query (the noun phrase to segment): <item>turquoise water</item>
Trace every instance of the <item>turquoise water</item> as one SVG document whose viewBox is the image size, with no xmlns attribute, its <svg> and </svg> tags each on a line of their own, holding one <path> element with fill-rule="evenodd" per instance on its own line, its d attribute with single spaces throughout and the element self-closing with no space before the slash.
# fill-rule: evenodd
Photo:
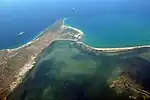
<svg viewBox="0 0 150 100">
<path fill-rule="evenodd" d="M 57 20 L 66 17 L 70 18 L 66 22 L 66 24 L 76 27 L 82 30 L 85 34 L 84 41 L 87 44 L 97 47 L 119 47 L 128 46 L 143 45 L 150 44 L 150 39 L 149 41 L 150 33 L 150 2 L 147 0 L 120 0 L 84 0 L 80 1 L 80 0 L 37 0 L 14 0 L 13 2 L 10 0 L 1 0 L 0 3 L 0 49 L 17 47 L 30 41 L 34 38 L 43 30 L 52 24 Z M 25 34 L 18 36 L 19 32 L 25 32 Z"/>
<path fill-rule="evenodd" d="M 69 25 L 76 27 L 80 29 L 84 32 L 85 35 L 84 40 L 85 43 L 95 47 L 122 47 L 131 46 L 146 45 L 150 44 L 150 17 L 150 6 L 149 8 L 150 3 L 146 2 L 140 0 L 136 2 L 133 0 L 130 0 L 135 2 L 103 2 L 103 4 L 92 5 L 89 9 L 85 6 L 87 8 L 80 9 L 76 8 L 76 9 L 72 15 L 68 17 L 69 19 L 65 22 Z"/>
<path fill-rule="evenodd" d="M 59 41 L 52 43 L 52 45 L 44 50 L 41 54 L 42 57 L 38 59 L 34 67 L 30 72 L 24 82 L 21 84 L 9 95 L 7 100 L 128 100 L 127 97 L 119 97 L 113 90 L 108 87 L 112 83 L 109 81 L 116 79 L 116 78 L 122 69 L 120 67 L 120 63 L 117 62 L 120 61 L 117 57 L 111 57 L 104 55 L 99 55 L 99 56 L 91 54 L 90 53 L 81 51 L 73 46 L 73 42 L 67 41 Z"/>
<path fill-rule="evenodd" d="M 101 53 L 97 54 L 76 48 L 74 45 L 75 42 L 65 41 L 55 41 L 50 46 L 40 53 L 39 57 L 34 65 L 34 66 L 22 83 L 8 96 L 7 100 L 131 100 L 128 96 L 140 96 L 138 90 L 142 91 L 140 88 L 150 91 L 150 72 L 149 74 L 150 68 L 150 49 L 134 51 L 132 52 L 120 53 L 113 55 L 105 53 Z M 112 81 L 118 80 L 119 78 L 121 80 L 118 82 L 116 81 L 116 85 L 111 89 Z M 139 97 L 135 100 L 145 100 Z M 128 89 L 126 83 L 131 84 Z M 120 75 L 125 77 L 120 78 Z M 140 85 L 141 87 L 137 86 Z"/>
</svg>

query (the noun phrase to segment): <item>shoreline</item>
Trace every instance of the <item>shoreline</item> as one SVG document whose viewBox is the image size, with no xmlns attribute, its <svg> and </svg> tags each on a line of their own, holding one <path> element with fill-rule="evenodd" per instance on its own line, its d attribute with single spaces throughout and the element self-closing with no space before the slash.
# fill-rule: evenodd
<svg viewBox="0 0 150 100">
<path fill-rule="evenodd" d="M 102 51 L 107 53 L 108 51 L 108 53 L 111 52 L 109 53 L 114 52 L 118 52 L 131 50 L 143 48 L 150 48 L 150 45 L 138 46 L 129 47 L 109 48 L 96 48 L 86 44 L 84 42 L 76 40 L 77 39 L 73 39 L 65 38 L 67 39 L 59 38 L 54 38 L 56 39 L 52 40 L 50 44 L 53 42 L 62 40 L 63 41 L 67 40 L 76 42 L 77 44 L 81 46 L 80 48 L 83 49 L 82 47 L 83 47 L 88 50 L 91 50 L 91 52 L 94 51 Z M 18 74 L 17 77 L 20 77 L 16 80 L 18 81 L 12 82 L 11 89 L 12 90 L 16 87 L 18 83 L 20 83 L 23 76 L 26 75 L 27 72 L 33 67 L 33 63 L 35 63 L 34 59 L 38 56 L 37 55 L 42 51 L 39 51 L 36 55 L 35 54 L 33 58 L 32 56 L 33 59 L 24 65 L 25 66 L 27 67 L 23 67 Z M 19 50 L 19 49 L 27 47 L 33 43 L 34 43 L 39 40 L 41 35 L 43 34 L 44 34 L 45 31 L 49 31 L 47 30 L 51 27 L 49 27 L 45 29 L 40 33 L 40 35 L 39 35 L 31 41 L 19 47 L 11 49 L 6 49 L 0 50 L 1 51 L 5 50 L 9 52 L 9 51 L 11 52 Z M 82 31 L 76 28 L 66 25 L 63 22 L 63 29 L 64 27 L 67 28 L 74 30 L 79 33 L 79 34 L 83 36 L 84 35 Z M 23 68 L 23 72 L 22 70 Z"/>
<path fill-rule="evenodd" d="M 150 47 L 150 45 L 140 46 L 131 47 L 115 48 L 97 48 L 84 44 L 84 42 L 80 41 L 80 37 L 81 39 L 84 34 L 81 30 L 78 29 L 64 24 L 65 19 L 61 19 L 63 20 L 58 20 L 58 21 L 55 26 L 56 30 L 57 31 L 49 30 L 50 27 L 47 28 L 42 31 L 40 35 L 35 38 L 31 41 L 19 47 L 10 49 L 6 49 L 0 50 L 4 56 L 2 56 L 1 61 L 3 62 L 0 66 L 8 68 L 10 67 L 14 69 L 12 71 L 11 73 L 15 75 L 13 76 L 12 76 L 8 74 L 9 78 L 11 78 L 10 82 L 8 84 L 10 85 L 6 87 L 10 89 L 7 94 L 8 94 L 14 90 L 23 80 L 28 73 L 33 67 L 35 62 L 35 60 L 42 51 L 54 42 L 57 41 L 62 40 L 62 41 L 66 40 L 73 41 L 78 45 L 80 49 L 90 50 L 90 52 L 100 51 L 105 52 L 117 52 L 129 50 L 133 50 L 139 48 Z M 3 54 L 3 50 L 6 51 L 7 51 L 5 55 L 5 51 Z M 12 62 L 16 63 L 15 66 Z M 7 59 L 5 59 L 5 56 L 7 56 Z M 2 82 L 0 85 L 3 84 Z M 2 64 L 5 63 L 7 64 Z M 1 96 L 0 98 L 1 100 Z M 8 61 L 10 62 L 7 62 Z M 7 76 L 7 73 L 6 74 Z M 5 84 L 5 81 L 4 82 Z M 3 87 L 2 88 L 3 90 Z"/>
<path fill-rule="evenodd" d="M 84 44 L 86 46 L 91 47 L 89 48 L 96 50 L 102 51 L 106 52 L 104 51 L 109 52 L 117 52 L 129 50 L 141 48 L 150 48 L 150 45 L 146 45 L 136 46 L 131 46 L 127 47 L 129 46 L 125 47 L 117 47 L 111 48 L 107 47 L 107 48 L 96 47 L 89 45 L 88 45 L 85 43 L 81 41 L 82 42 L 78 42 Z M 65 20 L 69 19 L 68 18 L 64 18 L 64 25 L 70 28 L 75 30 L 84 35 L 84 31 L 83 33 L 81 30 L 68 25 L 65 25 Z"/>
<path fill-rule="evenodd" d="M 100 51 L 104 51 L 115 52 L 113 51 L 118 52 L 128 50 L 136 49 L 141 48 L 146 48 L 144 47 L 149 48 L 150 48 L 150 45 L 146 45 L 136 46 L 118 47 L 111 48 L 107 47 L 106 48 L 96 47 L 92 46 L 87 44 L 82 41 L 78 42 L 80 43 L 83 42 L 81 43 L 91 48 L 92 49 L 99 50 Z M 40 36 L 44 34 L 45 31 L 49 31 L 47 30 L 51 27 L 50 26 L 48 27 L 42 31 L 34 38 L 30 41 L 25 44 L 22 45 L 18 47 L 10 49 L 1 49 L 0 51 L 6 50 L 7 51 L 14 51 L 22 48 L 29 45 L 38 40 Z M 78 32 L 83 36 L 84 36 L 84 32 L 81 31 L 81 30 L 74 27 L 70 26 L 66 24 L 65 25 L 65 20 L 69 19 L 68 18 L 64 18 L 63 21 L 64 27 L 65 27 L 69 28 Z M 60 39 L 55 39 L 57 40 L 53 40 L 56 41 Z M 61 40 L 63 40 L 62 38 Z M 66 40 L 65 38 L 64 40 Z"/>
<path fill-rule="evenodd" d="M 52 28 L 51 27 L 53 24 L 49 26 L 40 32 L 38 33 L 40 34 L 38 34 L 31 40 L 24 44 L 19 45 L 14 48 L 12 48 L 0 49 L 0 51 L 6 51 L 4 50 L 9 51 L 14 51 L 20 49 L 29 45 L 33 43 L 34 42 L 38 41 L 39 37 L 43 35 L 43 34 L 50 29 L 48 28 Z"/>
<path fill-rule="evenodd" d="M 119 47 L 111 48 L 107 47 L 109 48 L 94 47 L 90 45 L 88 45 L 81 41 L 82 42 L 77 42 L 80 43 L 81 43 L 87 47 L 91 47 L 89 48 L 100 51 L 102 51 L 106 52 L 104 51 L 109 52 L 118 52 L 123 51 L 136 49 L 141 48 L 150 48 L 150 45 L 146 45 L 136 46 L 131 46 L 127 47 L 129 46 L 125 47 Z M 79 33 L 84 35 L 84 31 L 83 33 L 81 30 L 68 25 L 65 25 L 65 20 L 69 19 L 68 18 L 64 18 L 64 25 L 68 27 L 69 28 L 70 28 L 79 32 Z"/>
<path fill-rule="evenodd" d="M 35 64 L 36 59 L 41 52 L 46 48 L 51 45 L 52 42 L 59 40 L 63 40 L 78 41 L 79 39 L 83 34 L 82 32 L 75 28 L 70 27 L 63 24 L 63 19 L 59 20 L 54 24 L 54 29 L 50 27 L 47 28 L 42 31 L 37 37 L 25 44 L 16 48 L 8 49 L 4 49 L 0 50 L 0 54 L 4 56 L 0 56 L 0 59 L 2 63 L 0 63 L 0 67 L 5 69 L 4 73 L 0 73 L 1 74 L 8 77 L 5 78 L 9 78 L 6 80 L 9 80 L 6 85 L 6 81 L 2 78 L 4 77 L 0 77 L 0 81 L 1 79 L 2 81 L 0 84 L 0 99 L 2 99 L 2 100 L 14 90 L 23 80 L 27 75 L 30 70 L 34 67 L 34 62 Z M 8 69 L 12 69 L 8 71 L 7 71 Z M 14 75 L 10 75 L 10 73 L 12 74 Z M 5 92 L 2 91 L 7 91 Z M 79 37 L 76 37 L 77 36 Z M 3 94 L 4 93 L 6 94 Z"/>
<path fill-rule="evenodd" d="M 36 63 L 36 57 L 37 59 L 39 54 L 46 48 L 52 44 L 52 42 L 63 41 L 67 40 L 72 41 L 73 41 L 77 44 L 79 48 L 83 50 L 87 50 L 90 52 L 99 53 L 116 53 L 124 51 L 126 54 L 127 52 L 128 51 L 138 49 L 138 50 L 144 48 L 150 48 L 150 45 L 137 46 L 129 47 L 110 48 L 96 48 L 86 44 L 79 39 L 77 38 L 81 38 L 78 36 L 84 36 L 84 33 L 80 30 L 78 29 L 64 24 L 64 21 L 67 19 L 63 19 L 63 20 L 59 22 L 63 22 L 60 27 L 55 27 L 58 28 L 56 32 L 58 34 L 54 34 L 52 30 L 52 32 L 50 31 L 49 33 L 49 27 L 43 30 L 37 37 L 25 44 L 16 48 L 8 49 L 3 49 L 9 51 L 6 53 L 9 53 L 15 51 L 16 54 L 11 58 L 10 59 L 12 60 L 12 58 L 14 59 L 13 61 L 18 63 L 18 60 L 22 59 L 22 63 L 21 61 L 19 61 L 20 65 L 12 65 L 12 67 L 12 68 L 16 67 L 15 71 L 12 73 L 16 74 L 14 76 L 10 76 L 16 78 L 15 80 L 10 81 L 9 86 L 10 90 L 8 92 L 6 96 L 13 92 L 16 87 L 23 82 L 23 78 L 24 80 L 26 76 L 27 76 L 29 71 L 33 68 L 35 63 Z M 67 36 L 69 37 L 63 37 L 63 35 Z M 70 29 L 72 31 L 67 31 Z M 58 21 L 58 25 L 60 24 Z M 9 62 L 5 63 L 8 64 Z M 1 49 L 0 51 L 2 51 Z M 16 52 L 17 50 L 17 54 Z M 11 61 L 11 65 L 12 63 Z M 8 67 L 7 65 L 6 67 Z M 0 98 L 1 100 L 1 96 Z M 77 36 L 79 37 L 76 37 Z M 2 66 L 3 68 L 3 65 Z"/>
<path fill-rule="evenodd" d="M 9 49 L 4 49 L 0 50 L 0 58 L 1 64 L 0 62 L 0 67 L 2 71 L 0 73 L 1 74 L 0 81 L 1 79 L 0 86 L 0 100 L 4 100 L 4 98 L 6 98 L 21 82 L 22 84 L 23 79 L 27 76 L 28 72 L 33 68 L 35 61 L 35 60 L 41 52 L 51 44 L 56 38 L 61 36 L 57 31 L 61 30 L 60 28 L 62 24 L 60 24 L 58 27 L 56 22 L 56 25 L 53 30 L 49 29 L 52 27 L 49 27 L 43 30 L 40 34 L 30 41 L 25 44 L 22 45 L 15 48 Z M 61 20 L 57 22 L 60 23 L 63 21 Z M 57 28 L 56 30 L 54 29 Z"/>
<path fill-rule="evenodd" d="M 82 42 L 77 42 L 77 44 L 82 45 L 83 45 L 87 48 L 93 49 L 94 50 L 106 52 L 111 52 L 109 53 L 114 52 L 119 52 L 131 50 L 145 48 L 150 48 L 150 45 L 138 46 L 129 47 L 125 47 L 111 48 L 96 48 L 88 45 Z"/>
<path fill-rule="evenodd" d="M 40 33 L 36 36 L 30 41 L 15 48 L 5 49 L 0 49 L 0 51 L 9 51 L 7 52 L 11 51 L 15 51 L 25 47 L 39 40 L 39 37 L 45 33 L 45 32 L 49 30 L 50 27 L 51 29 L 51 24 L 50 26 L 43 30 L 44 31 L 38 32 Z"/>
</svg>

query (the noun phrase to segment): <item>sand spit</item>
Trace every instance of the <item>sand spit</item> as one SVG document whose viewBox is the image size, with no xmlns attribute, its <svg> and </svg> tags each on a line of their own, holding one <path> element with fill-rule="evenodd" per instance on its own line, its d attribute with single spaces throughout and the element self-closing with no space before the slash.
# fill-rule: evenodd
<svg viewBox="0 0 150 100">
<path fill-rule="evenodd" d="M 149 48 L 150 46 L 150 45 L 144 46 L 129 47 L 121 48 L 95 48 L 87 45 L 81 42 L 80 41 L 83 35 L 84 35 L 82 31 L 80 30 L 67 25 L 64 25 L 64 19 L 57 21 L 54 25 L 52 29 L 50 27 L 44 30 L 40 36 L 39 36 L 30 42 L 21 46 L 17 48 L 11 49 L 6 49 L 0 50 L 0 100 L 4 100 L 6 96 L 16 88 L 22 81 L 28 73 L 30 69 L 32 69 L 35 62 L 36 57 L 47 47 L 54 41 L 61 40 L 66 40 L 75 41 L 79 46 L 82 49 L 93 51 L 100 51 L 113 53 L 114 52 L 118 52 L 132 50 L 142 48 Z"/>
<path fill-rule="evenodd" d="M 135 49 L 146 48 L 150 48 L 150 45 L 136 46 L 129 47 L 125 47 L 111 48 L 97 48 L 87 45 L 84 43 L 80 41 L 78 41 L 78 44 L 83 45 L 88 48 L 94 50 L 106 52 L 118 52 L 131 50 Z M 76 28 L 66 25 L 65 25 L 66 27 L 74 30 L 81 34 L 82 34 L 83 37 L 84 33 L 80 30 Z M 68 18 L 65 18 L 63 24 L 65 24 L 65 22 Z"/>
<path fill-rule="evenodd" d="M 77 44 L 85 46 L 83 47 L 85 48 L 98 51 L 102 51 L 108 53 L 106 52 L 110 53 L 113 52 L 111 53 L 117 52 L 115 53 L 119 52 L 132 50 L 137 49 L 146 48 L 150 48 L 150 45 L 140 46 L 129 47 L 115 48 L 97 48 L 87 45 L 82 42 L 78 41 Z"/>
</svg>

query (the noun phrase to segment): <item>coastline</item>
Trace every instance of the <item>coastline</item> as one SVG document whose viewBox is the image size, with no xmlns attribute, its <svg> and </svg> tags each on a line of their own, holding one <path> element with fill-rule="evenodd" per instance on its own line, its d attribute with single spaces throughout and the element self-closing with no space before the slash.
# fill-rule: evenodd
<svg viewBox="0 0 150 100">
<path fill-rule="evenodd" d="M 26 76 L 29 70 L 33 68 L 34 65 L 33 65 L 35 62 L 36 57 L 40 54 L 41 51 L 42 53 L 42 50 L 40 51 L 36 54 L 33 56 L 31 56 L 31 58 L 29 62 L 24 65 L 25 66 L 21 68 L 19 72 L 15 77 L 18 77 L 16 81 L 12 82 L 12 84 L 10 86 L 11 91 L 13 91 L 15 87 L 17 87 L 20 82 L 21 84 L 23 77 L 25 77 Z M 39 35 L 38 38 L 34 39 L 31 41 L 17 48 L 11 49 L 7 49 L 7 51 L 13 51 L 18 50 L 22 48 L 27 47 L 33 43 L 39 40 L 40 39 Z M 81 35 L 83 35 L 83 33 L 79 30 L 70 26 L 65 25 L 61 25 L 64 27 L 62 28 L 70 29 L 74 30 Z M 50 44 L 55 41 L 63 40 L 67 40 L 76 42 L 78 40 L 74 39 L 68 39 L 70 38 L 65 39 L 61 39 L 61 35 L 59 40 L 59 37 L 58 39 L 56 38 L 52 40 Z M 47 31 L 49 28 L 49 27 L 45 29 L 42 33 L 46 33 L 44 32 Z M 47 47 L 46 45 L 45 49 Z"/>
<path fill-rule="evenodd" d="M 98 48 L 88 45 L 81 41 L 78 41 L 78 43 L 86 46 L 87 47 L 91 48 L 91 49 L 105 52 L 119 52 L 123 51 L 136 49 L 141 48 L 150 48 L 150 45 L 134 46 L 128 47 L 123 47 L 111 48 L 107 47 L 109 48 L 99 48 L 101 47 Z M 67 18 L 65 18 L 64 21 L 64 25 L 79 32 L 79 33 L 85 35 L 83 34 L 85 33 L 80 30 L 76 28 L 72 27 L 68 25 L 65 25 L 65 20 L 69 19 Z"/>
<path fill-rule="evenodd" d="M 19 47 L 11 49 L 6 49 L 0 50 L 0 53 L 3 54 L 3 51 L 8 51 L 3 55 L 9 57 L 5 59 L 5 57 L 0 58 L 1 61 L 0 66 L 4 67 L 5 68 L 10 67 L 14 68 L 12 72 L 9 72 L 14 74 L 14 76 L 9 75 L 9 78 L 13 78 L 12 79 L 8 84 L 7 88 L 9 89 L 9 92 L 12 92 L 22 81 L 25 77 L 29 71 L 29 70 L 33 68 L 33 64 L 35 63 L 35 60 L 42 51 L 43 50 L 49 46 L 52 42 L 60 40 L 64 40 L 75 41 L 76 44 L 79 44 L 80 49 L 82 49 L 89 50 L 90 52 L 94 51 L 94 53 L 98 51 L 106 52 L 118 52 L 131 50 L 143 48 L 150 48 L 150 45 L 140 46 L 131 47 L 115 48 L 96 48 L 85 44 L 81 41 L 80 40 L 84 34 L 81 30 L 78 29 L 64 24 L 65 19 L 61 20 L 57 20 L 59 21 L 56 23 L 56 31 L 53 31 L 49 30 L 50 27 L 47 28 L 42 31 L 41 34 L 29 42 Z M 12 60 L 15 64 L 16 62 L 19 64 L 14 65 L 12 62 Z M 0 91 L 0 96 L 1 94 L 1 89 Z M 6 82 L 3 79 L 4 83 Z M 7 75 L 8 73 L 6 73 L 6 77 Z M 6 96 L 9 94 L 8 92 Z M 3 84 L 2 82 L 0 85 Z M 13 64 L 11 65 L 8 64 Z M 80 46 L 81 44 L 81 48 Z M 6 65 L 5 63 L 6 61 Z M 15 81 L 14 79 L 15 77 Z M 0 98 L 1 100 L 1 96 Z M 10 62 L 7 62 L 8 61 Z M 19 61 L 21 62 L 18 62 Z M 3 87 L 2 88 L 3 90 Z"/>
<path fill-rule="evenodd" d="M 4 50 L 9 51 L 14 51 L 27 46 L 31 44 L 36 41 L 38 41 L 39 37 L 41 36 L 49 30 L 53 24 L 51 25 L 40 32 L 38 33 L 40 34 L 36 34 L 38 35 L 33 38 L 33 39 L 26 43 L 21 45 L 14 48 L 12 48 L 6 49 L 8 48 L 4 49 L 0 49 L 0 51 L 6 51 Z"/>
<path fill-rule="evenodd" d="M 1 63 L 0 64 L 1 72 L 0 74 L 3 76 L 0 76 L 0 81 L 1 79 L 0 86 L 0 99 L 4 100 L 9 94 L 10 93 L 21 83 L 28 73 L 34 66 L 35 61 L 39 54 L 53 42 L 57 40 L 68 40 L 75 41 L 80 40 L 79 38 L 83 35 L 77 29 L 64 25 L 63 20 L 58 20 L 54 25 L 54 27 L 49 27 L 42 31 L 42 33 L 35 39 L 23 45 L 16 48 L 8 49 L 4 49 L 0 50 L 0 55 L 1 53 L 0 59 Z M 3 80 L 5 79 L 9 81 L 7 81 Z M 77 36 L 79 37 L 74 37 Z M 10 69 L 12 70 L 9 70 Z"/>
<path fill-rule="evenodd" d="M 109 48 L 110 47 L 107 48 L 95 47 L 88 45 L 84 43 L 82 41 L 81 41 L 78 43 L 81 43 L 82 42 L 82 45 L 83 44 L 86 46 L 91 47 L 89 48 L 93 49 L 106 52 L 117 52 L 129 50 L 134 49 L 143 48 L 147 47 L 145 48 L 150 48 L 150 45 L 135 46 L 123 47 Z M 0 51 L 6 50 L 9 51 L 14 51 L 27 46 L 38 40 L 40 36 L 44 34 L 46 30 L 47 32 L 51 26 L 47 28 L 42 31 L 34 38 L 30 41 L 25 44 L 22 45 L 16 48 L 8 49 L 1 49 Z M 73 30 L 74 30 L 78 32 L 83 36 L 84 36 L 84 32 L 81 31 L 81 30 L 71 26 L 65 24 L 65 20 L 69 19 L 68 18 L 64 18 L 63 21 L 63 26 L 64 26 Z M 54 41 L 60 40 L 64 40 L 62 39 L 57 39 Z M 63 39 L 66 40 L 68 39 Z M 69 40 L 71 40 L 70 38 Z"/>
<path fill-rule="evenodd" d="M 145 48 L 150 48 L 150 45 L 138 46 L 129 47 L 125 47 L 111 48 L 97 48 L 87 45 L 82 42 L 77 42 L 77 44 L 82 45 L 83 45 L 87 48 L 99 51 L 107 52 L 111 52 L 109 53 L 114 52 L 119 52 L 131 50 Z"/>
<path fill-rule="evenodd" d="M 6 59 L 6 63 L 12 64 L 14 65 L 9 67 L 11 67 L 15 70 L 14 74 L 10 78 L 16 78 L 12 80 L 14 81 L 10 80 L 7 84 L 8 84 L 7 88 L 9 88 L 9 92 L 8 90 L 5 95 L 1 97 L 1 95 L 3 91 L 1 89 L 1 85 L 0 88 L 0 99 L 5 100 L 4 98 L 5 98 L 12 92 L 14 92 L 17 87 L 25 81 L 22 80 L 26 79 L 26 77 L 31 69 L 35 67 L 34 65 L 36 62 L 36 60 L 41 53 L 54 42 L 61 41 L 73 41 L 76 46 L 75 48 L 78 48 L 83 51 L 87 51 L 94 54 L 98 55 L 105 54 L 112 54 L 114 53 L 115 55 L 123 52 L 124 54 L 128 54 L 128 50 L 131 54 L 137 53 L 136 49 L 137 50 L 142 50 L 145 48 L 149 50 L 150 49 L 150 45 L 138 46 L 131 47 L 107 48 L 96 48 L 88 45 L 81 41 L 80 41 L 83 35 L 84 37 L 84 33 L 80 30 L 78 29 L 64 24 L 64 19 L 62 23 L 62 21 L 58 21 L 58 26 L 60 27 L 56 27 L 56 31 L 54 32 L 50 30 L 49 31 L 49 27 L 42 31 L 40 35 L 31 41 L 17 48 L 10 49 L 6 49 L 7 51 L 11 51 L 6 53 L 8 54 L 3 56 L 9 56 L 14 55 L 14 58 L 12 58 Z M 7 68 L 8 66 L 2 65 L 2 67 Z M 15 66 L 14 63 L 18 62 L 16 63 L 20 63 L 20 65 L 16 64 Z M 9 60 L 12 59 L 14 60 L 7 62 L 7 60 Z M 2 88 L 2 89 L 6 89 L 6 87 L 3 87 Z M 2 60 L 0 56 L 0 59 L 2 62 L 3 58 Z M 9 80 L 9 78 L 8 78 L 5 79 Z M 3 74 L 6 75 L 7 77 L 7 74 Z M 4 84 L 5 82 L 1 83 Z M 1 67 L 1 62 L 0 65 Z M 61 26 L 60 24 L 61 22 Z M 55 33 L 57 34 L 54 34 Z M 131 51 L 133 52 L 130 52 Z"/>
<path fill-rule="evenodd" d="M 39 37 L 47 31 L 49 31 L 47 30 L 51 27 L 49 27 L 47 28 L 42 31 L 34 38 L 30 41 L 22 45 L 15 48 L 9 49 L 2 49 L 2 51 L 5 50 L 10 51 L 14 51 L 20 49 L 29 45 L 33 43 L 34 42 L 38 41 Z M 0 49 L 0 51 L 1 51 L 1 50 Z"/>
<path fill-rule="evenodd" d="M 16 82 L 15 80 L 10 87 L 11 91 L 13 91 L 15 87 L 17 87 L 18 84 L 22 82 L 23 77 L 25 77 L 30 69 L 32 69 L 34 65 L 36 57 L 40 54 L 41 51 L 42 53 L 42 50 L 34 56 L 32 56 L 29 62 L 25 64 L 23 68 L 21 68 L 18 75 L 15 76 L 18 77 Z M 47 28 L 43 31 L 41 33 L 38 37 L 27 43 L 17 48 L 11 49 L 7 49 L 7 51 L 13 51 L 18 50 L 25 47 L 30 45 L 35 42 L 39 40 L 41 34 L 42 35 L 44 33 L 46 32 L 44 31 L 48 31 L 49 27 Z M 84 33 L 79 30 L 70 26 L 64 25 L 63 24 L 63 28 L 66 28 L 71 29 L 77 31 L 80 35 L 84 35 L 82 34 Z M 51 43 L 55 41 L 67 40 L 76 42 L 78 40 L 74 39 L 63 39 L 59 38 L 61 39 L 57 38 L 59 39 L 55 38 L 57 39 L 52 40 Z"/>
</svg>

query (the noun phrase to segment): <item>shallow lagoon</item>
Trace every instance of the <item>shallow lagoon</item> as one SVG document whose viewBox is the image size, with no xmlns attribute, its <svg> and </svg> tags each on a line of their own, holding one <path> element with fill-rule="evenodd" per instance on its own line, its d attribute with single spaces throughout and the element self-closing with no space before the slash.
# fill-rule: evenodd
<svg viewBox="0 0 150 100">
<path fill-rule="evenodd" d="M 88 52 L 77 49 L 74 45 L 74 42 L 66 41 L 56 41 L 48 48 L 43 51 L 36 60 L 37 62 L 34 67 L 26 78 L 23 83 L 18 86 L 13 93 L 8 96 L 8 100 L 115 100 L 128 100 L 130 94 L 117 94 L 116 91 L 123 91 L 119 89 L 110 88 L 113 80 L 117 80 L 121 73 L 126 73 L 133 77 L 129 77 L 134 81 L 134 83 L 138 84 L 148 91 L 150 90 L 149 86 L 150 82 L 150 76 L 149 72 L 150 68 L 150 56 L 149 49 L 143 52 L 140 52 L 130 56 L 125 54 L 123 55 L 115 55 L 103 54 L 97 55 L 93 53 Z M 134 88 L 137 88 L 136 85 L 133 85 Z"/>
</svg>

